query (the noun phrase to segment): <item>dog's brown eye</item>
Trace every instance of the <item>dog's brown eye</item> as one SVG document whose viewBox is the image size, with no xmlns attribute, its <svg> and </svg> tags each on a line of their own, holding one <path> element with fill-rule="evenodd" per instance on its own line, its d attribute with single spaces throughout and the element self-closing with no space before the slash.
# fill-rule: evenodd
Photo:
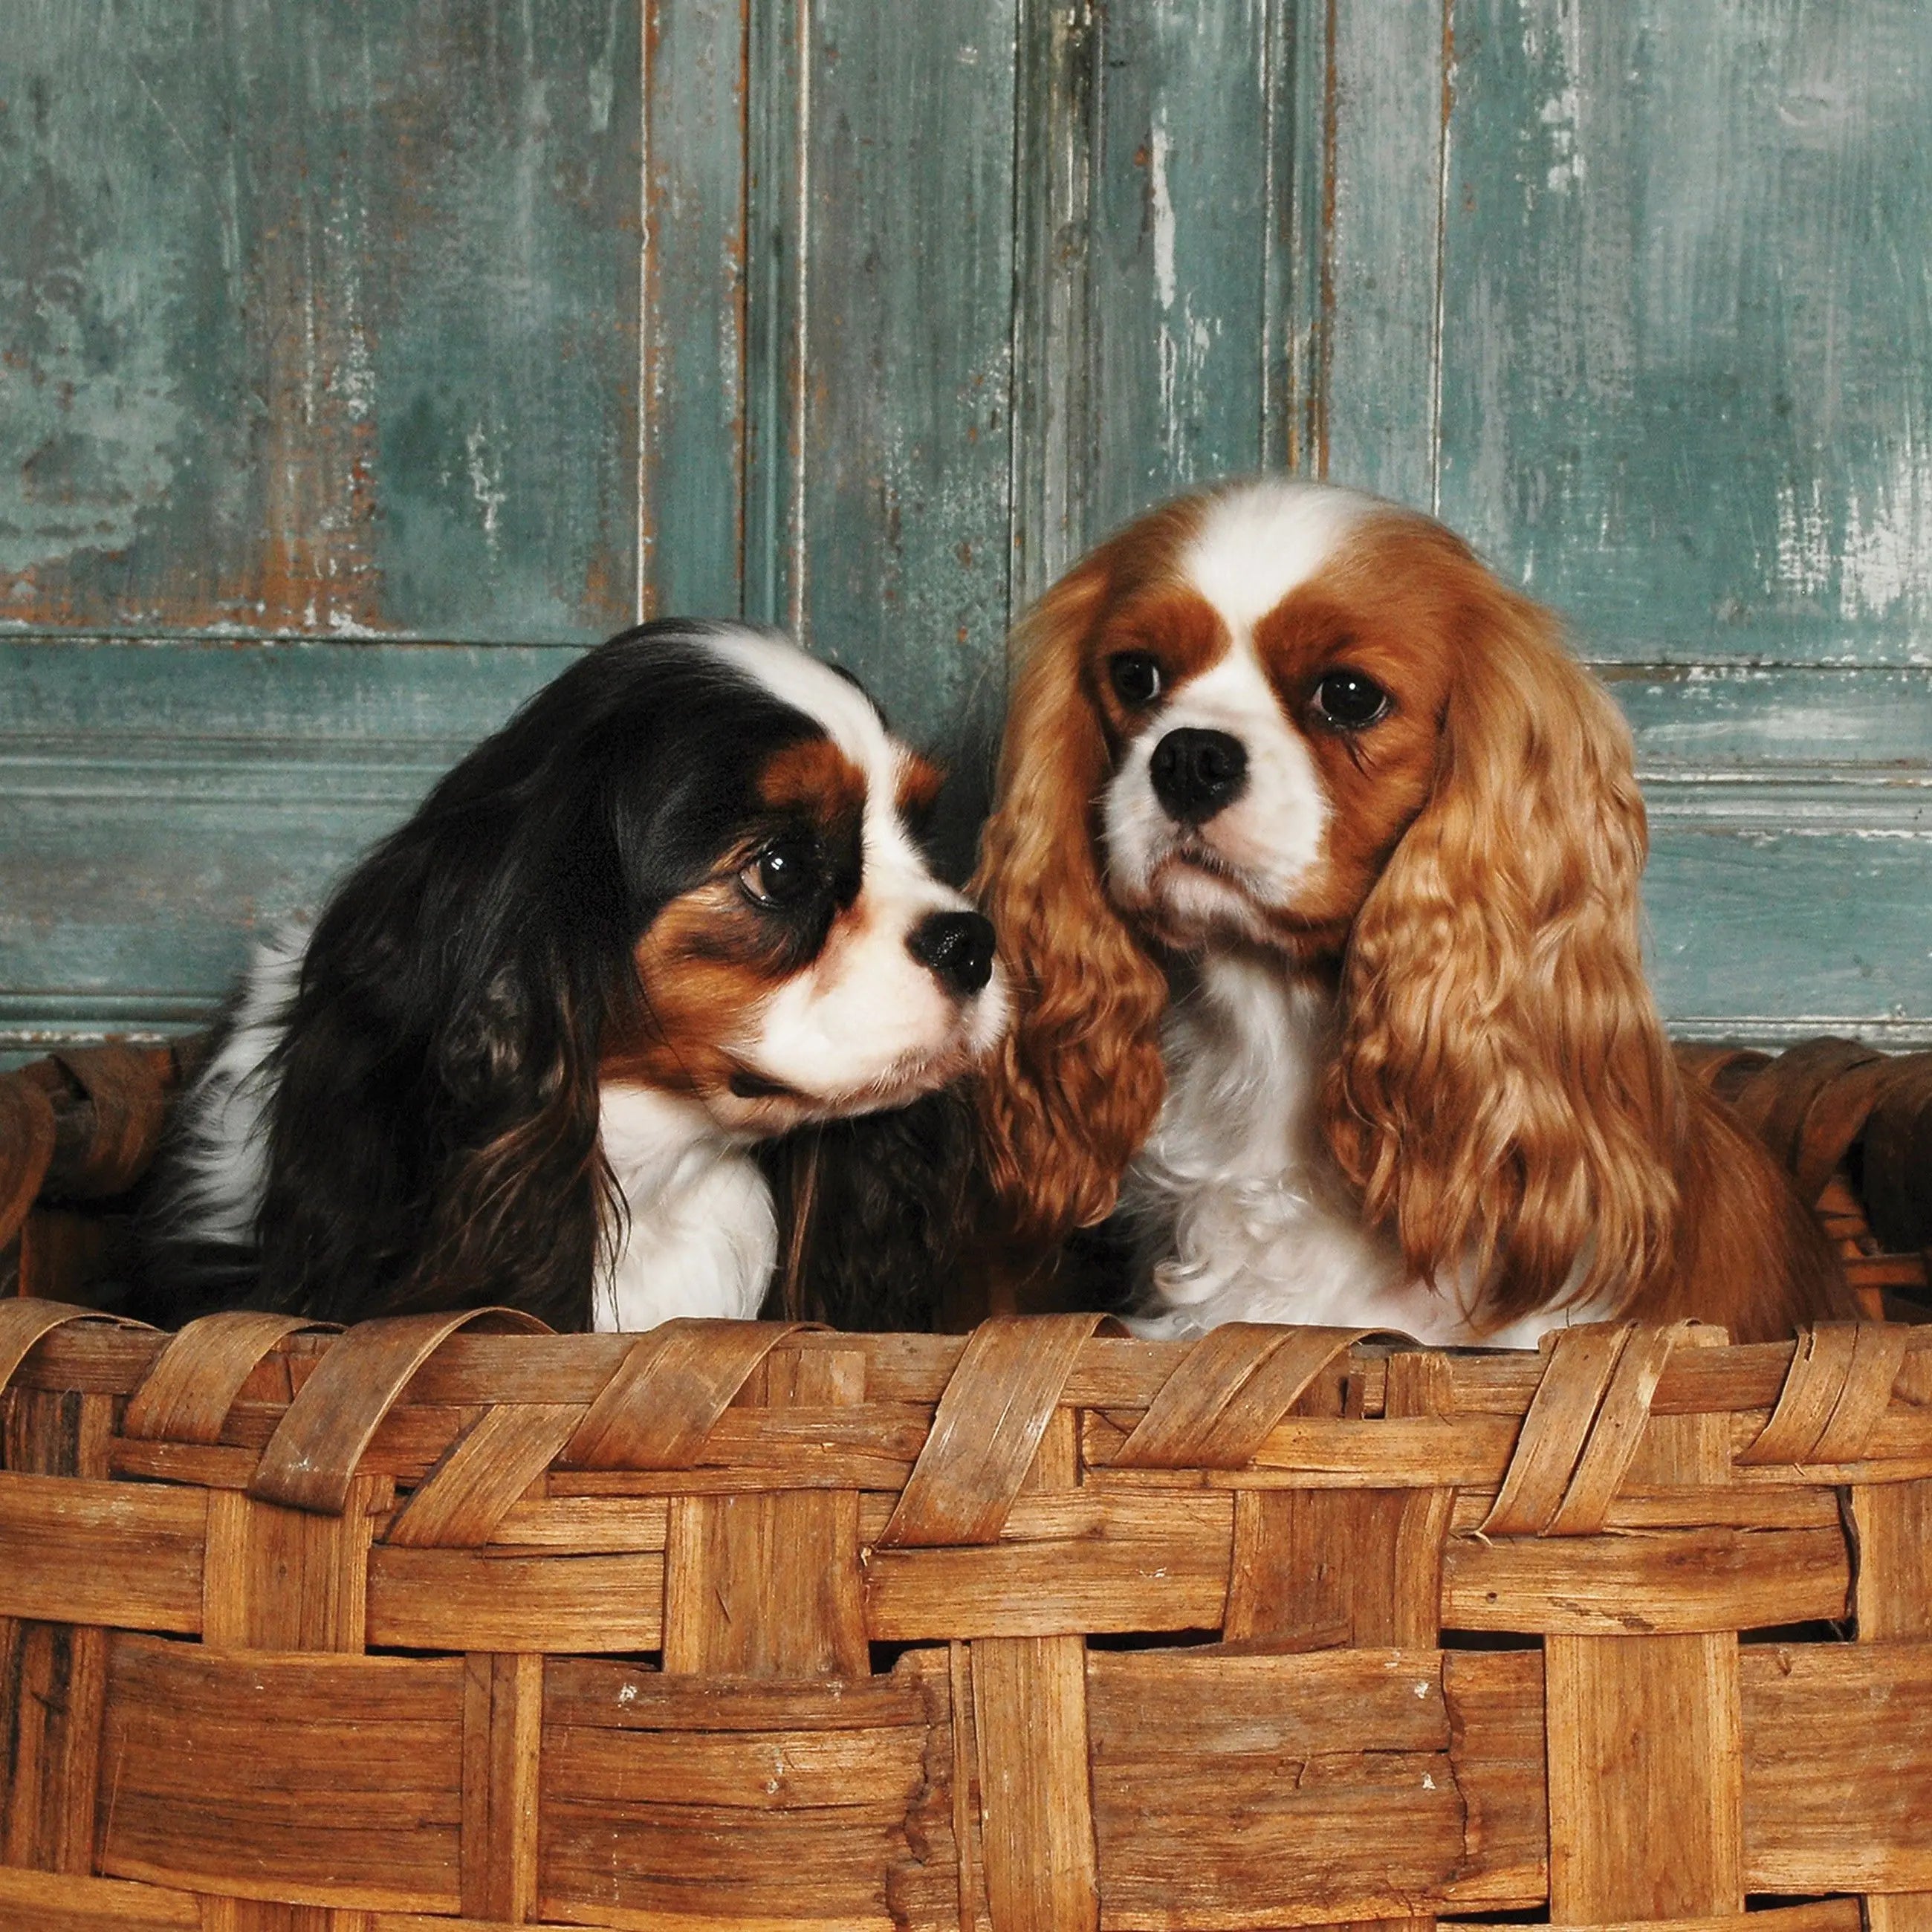
<svg viewBox="0 0 1932 1932">
<path fill-rule="evenodd" d="M 814 842 L 802 837 L 776 839 L 763 848 L 740 874 L 740 884 L 748 896 L 760 905 L 779 908 L 798 905 L 817 892 L 824 883 L 824 864 Z"/>
<path fill-rule="evenodd" d="M 1381 719 L 1390 707 L 1388 692 L 1373 680 L 1359 672 L 1345 669 L 1328 673 L 1318 683 L 1314 694 L 1314 708 L 1322 720 L 1335 729 L 1346 731 L 1360 730 Z"/>
<path fill-rule="evenodd" d="M 1150 655 L 1139 652 L 1120 652 L 1110 658 L 1108 667 L 1109 679 L 1115 693 L 1123 703 L 1132 706 L 1150 704 L 1160 696 L 1162 686 L 1162 674 L 1159 662 Z"/>
</svg>

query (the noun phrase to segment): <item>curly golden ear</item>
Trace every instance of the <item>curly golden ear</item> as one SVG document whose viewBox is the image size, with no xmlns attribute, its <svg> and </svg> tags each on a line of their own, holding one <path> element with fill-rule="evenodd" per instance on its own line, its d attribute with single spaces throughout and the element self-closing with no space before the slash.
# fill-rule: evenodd
<svg viewBox="0 0 1932 1932">
<path fill-rule="evenodd" d="M 1168 996 L 1165 978 L 1105 898 L 1096 848 L 1098 806 L 1110 764 L 1100 719 L 1082 681 L 1082 646 L 1108 593 L 1108 568 L 1104 552 L 1088 559 L 1051 590 L 1021 626 L 1027 660 L 1008 719 L 995 810 L 985 828 L 974 889 L 998 929 L 1000 954 L 1014 986 L 1016 1021 L 1000 1052 L 979 1077 L 976 1096 L 986 1178 L 1012 1234 L 1046 1243 L 1104 1218 L 1113 1208 L 1122 1172 L 1153 1125 L 1165 1089 L 1157 1026 Z"/>
<path fill-rule="evenodd" d="M 1641 965 L 1638 887 L 1648 841 L 1628 730 L 1606 692 L 1563 650 L 1549 616 L 1487 577 L 1474 563 L 1433 790 L 1356 918 L 1342 973 L 1341 1044 L 1324 1094 L 1328 1140 L 1372 1221 L 1393 1223 L 1409 1266 L 1424 1278 L 1453 1282 L 1472 1258 L 1482 1292 L 1477 1318 L 1491 1327 L 1555 1300 L 1588 1299 L 1613 1285 L 1630 1294 L 1669 1263 L 1678 1204 L 1675 1157 L 1684 1130 L 1682 1090 Z"/>
</svg>

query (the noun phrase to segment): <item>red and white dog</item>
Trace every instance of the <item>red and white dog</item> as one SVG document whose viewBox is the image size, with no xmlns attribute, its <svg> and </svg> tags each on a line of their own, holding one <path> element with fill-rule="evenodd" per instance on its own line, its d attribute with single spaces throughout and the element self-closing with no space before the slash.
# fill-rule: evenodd
<svg viewBox="0 0 1932 1932">
<path fill-rule="evenodd" d="M 1424 516 L 1335 487 L 1270 479 L 1170 504 L 1103 543 L 1049 592 L 1024 627 L 1028 649 L 978 880 L 1018 1004 L 1016 1028 L 979 1080 L 984 1156 L 992 1193 L 1012 1230 L 1042 1249 L 1120 1210 L 1138 1253 L 1143 1332 L 1186 1334 L 1234 1318 L 1390 1326 L 1430 1341 L 1526 1343 L 1554 1324 L 1613 1315 L 1720 1322 L 1740 1340 L 1784 1336 L 1798 1322 L 1850 1312 L 1834 1261 L 1811 1218 L 1760 1145 L 1678 1070 L 1642 973 L 1638 887 L 1648 842 L 1628 729 L 1604 690 L 1564 649 L 1550 616 L 1498 580 L 1452 533 Z"/>
</svg>

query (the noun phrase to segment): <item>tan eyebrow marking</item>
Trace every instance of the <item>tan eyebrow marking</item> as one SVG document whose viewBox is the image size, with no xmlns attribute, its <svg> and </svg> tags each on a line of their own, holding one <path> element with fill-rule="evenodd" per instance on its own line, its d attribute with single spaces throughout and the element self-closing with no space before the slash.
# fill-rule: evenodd
<svg viewBox="0 0 1932 1932">
<path fill-rule="evenodd" d="M 796 741 L 771 755 L 759 775 L 757 790 L 760 802 L 770 809 L 801 808 L 823 826 L 854 818 L 862 810 L 866 790 L 866 775 L 830 738 L 814 736 Z"/>
<path fill-rule="evenodd" d="M 901 754 L 894 800 L 901 815 L 915 823 L 932 808 L 945 781 L 944 770 L 920 753 L 908 751 Z"/>
</svg>

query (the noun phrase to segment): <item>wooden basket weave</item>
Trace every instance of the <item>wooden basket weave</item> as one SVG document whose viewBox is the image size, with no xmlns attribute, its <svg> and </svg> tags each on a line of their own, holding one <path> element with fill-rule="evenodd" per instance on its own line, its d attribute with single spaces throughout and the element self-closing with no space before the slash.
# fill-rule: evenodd
<svg viewBox="0 0 1932 1932">
<path fill-rule="evenodd" d="M 218 1316 L 170 1337 L 86 1307 L 0 1298 L 0 1926 L 32 1932 L 416 1932 L 532 1924 L 626 1927 L 1259 1928 L 1432 1919 L 1700 1928 L 1751 1912 L 1754 1932 L 1932 1928 L 1932 1328 L 1846 1325 L 1784 1346 L 1724 1347 L 1700 1329 L 1577 1328 L 1540 1354 L 1442 1354 L 1312 1329 L 1226 1328 L 1193 1345 L 1126 1340 L 1090 1316 L 998 1320 L 962 1337 L 844 1336 L 774 1324 L 681 1324 L 641 1336 L 550 1336 L 502 1313 L 404 1318 L 328 1335 L 274 1316 Z M 43 1234 L 34 1286 L 101 1249 Z M 100 1156 L 96 1192 L 133 1178 Z"/>
</svg>

